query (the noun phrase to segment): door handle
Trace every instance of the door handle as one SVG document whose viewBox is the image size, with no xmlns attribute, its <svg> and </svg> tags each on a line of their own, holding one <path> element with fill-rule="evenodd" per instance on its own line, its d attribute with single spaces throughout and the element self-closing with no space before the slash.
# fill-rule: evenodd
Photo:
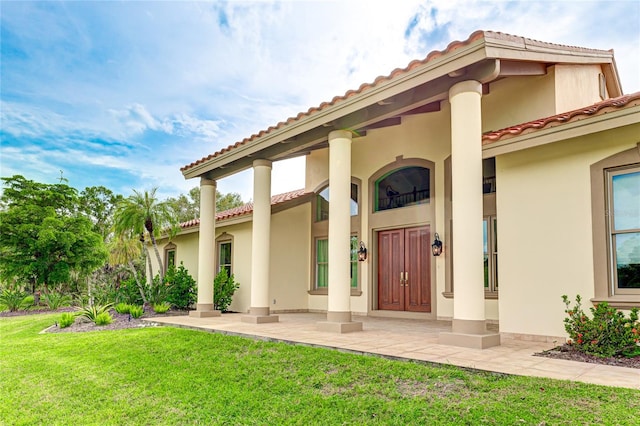
<svg viewBox="0 0 640 426">
<path fill-rule="evenodd" d="M 404 283 L 405 281 L 405 286 L 408 286 L 408 272 L 405 272 L 404 275 L 405 280 Z"/>
<path fill-rule="evenodd" d="M 400 272 L 400 286 L 404 286 L 404 283 L 403 272 Z"/>
</svg>

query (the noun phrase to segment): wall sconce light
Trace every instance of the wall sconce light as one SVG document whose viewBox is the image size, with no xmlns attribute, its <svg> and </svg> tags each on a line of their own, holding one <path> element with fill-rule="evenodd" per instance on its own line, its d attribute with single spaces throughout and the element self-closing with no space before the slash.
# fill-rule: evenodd
<svg viewBox="0 0 640 426">
<path fill-rule="evenodd" d="M 442 252 L 443 246 L 443 245 L 439 237 L 438 233 L 435 233 L 435 238 L 433 244 L 431 245 L 432 251 L 433 256 L 440 256 Z"/>
<path fill-rule="evenodd" d="M 367 249 L 363 241 L 360 242 L 360 247 L 358 251 L 358 261 L 365 261 L 367 258 Z"/>
</svg>

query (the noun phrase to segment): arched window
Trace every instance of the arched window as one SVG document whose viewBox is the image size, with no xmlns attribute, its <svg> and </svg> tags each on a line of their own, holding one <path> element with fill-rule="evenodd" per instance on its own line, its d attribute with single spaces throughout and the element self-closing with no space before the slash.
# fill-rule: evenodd
<svg viewBox="0 0 640 426">
<path fill-rule="evenodd" d="M 329 209 L 330 189 L 328 185 L 316 195 L 316 210 L 315 221 L 318 222 L 328 220 L 329 216 Z M 358 185 L 355 183 L 351 183 L 351 197 L 350 208 L 351 216 L 358 216 Z"/>
<path fill-rule="evenodd" d="M 380 177 L 375 184 L 375 202 L 374 211 L 380 211 L 416 205 L 430 202 L 430 169 L 418 166 L 409 166 L 396 169 Z"/>
</svg>

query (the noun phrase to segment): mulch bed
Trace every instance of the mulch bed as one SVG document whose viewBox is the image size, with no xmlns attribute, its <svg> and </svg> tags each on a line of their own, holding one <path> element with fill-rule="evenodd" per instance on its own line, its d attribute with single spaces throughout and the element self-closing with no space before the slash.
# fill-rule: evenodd
<svg viewBox="0 0 640 426">
<path fill-rule="evenodd" d="M 171 316 L 188 315 L 188 311 L 172 310 L 162 314 L 157 314 L 151 309 L 146 309 L 142 318 L 137 319 L 133 318 L 128 314 L 119 314 L 112 309 L 110 311 L 113 321 L 110 325 L 98 326 L 92 322 L 83 318 L 78 317 L 71 326 L 64 328 L 60 328 L 57 323 L 51 325 L 53 326 L 45 330 L 48 333 L 88 332 L 89 331 L 117 330 L 121 329 L 157 326 L 157 323 L 142 320 L 149 319 L 158 316 Z M 0 317 L 11 317 L 24 315 L 43 314 L 70 312 L 76 312 L 75 308 L 66 307 L 55 311 L 40 309 L 26 311 L 4 312 L 0 312 Z"/>
<path fill-rule="evenodd" d="M 633 358 L 613 357 L 604 358 L 582 353 L 576 350 L 575 347 L 566 344 L 546 351 L 534 354 L 536 356 L 575 361 L 588 363 L 609 365 L 640 369 L 640 355 Z M 45 331 L 51 333 L 81 332 L 124 329 L 157 326 L 157 323 L 132 318 L 127 314 L 119 314 L 112 310 L 113 323 L 105 326 L 97 326 L 92 322 L 81 318 L 77 318 L 74 324 L 65 328 L 61 328 L 56 324 Z M 44 310 L 35 310 L 11 312 L 0 312 L 0 317 L 7 317 L 25 315 L 70 312 L 76 311 L 74 308 L 62 308 L 56 311 Z M 150 309 L 146 309 L 142 319 L 149 319 L 156 316 L 181 315 L 183 316 L 188 315 L 188 311 L 172 310 L 162 314 L 157 314 Z"/>
<path fill-rule="evenodd" d="M 620 357 L 600 357 L 583 353 L 575 349 L 575 347 L 564 343 L 564 345 L 553 348 L 549 350 L 534 354 L 536 356 L 575 361 L 596 364 L 600 364 L 623 367 L 640 369 L 640 355 L 632 358 Z"/>
</svg>

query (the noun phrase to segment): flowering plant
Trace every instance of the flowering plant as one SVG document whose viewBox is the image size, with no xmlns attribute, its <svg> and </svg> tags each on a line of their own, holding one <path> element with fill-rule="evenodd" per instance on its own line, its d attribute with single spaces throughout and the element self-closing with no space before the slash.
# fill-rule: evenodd
<svg viewBox="0 0 640 426">
<path fill-rule="evenodd" d="M 610 306 L 605 302 L 598 303 L 595 307 L 590 308 L 592 318 L 588 317 L 581 308 L 581 297 L 577 294 L 575 307 L 570 307 L 571 303 L 566 295 L 561 296 L 566 306 L 565 312 L 569 316 L 564 319 L 565 329 L 571 339 L 567 342 L 581 352 L 603 357 L 618 356 L 640 356 L 640 327 L 638 308 L 633 308 L 628 318 L 620 311 Z"/>
</svg>

